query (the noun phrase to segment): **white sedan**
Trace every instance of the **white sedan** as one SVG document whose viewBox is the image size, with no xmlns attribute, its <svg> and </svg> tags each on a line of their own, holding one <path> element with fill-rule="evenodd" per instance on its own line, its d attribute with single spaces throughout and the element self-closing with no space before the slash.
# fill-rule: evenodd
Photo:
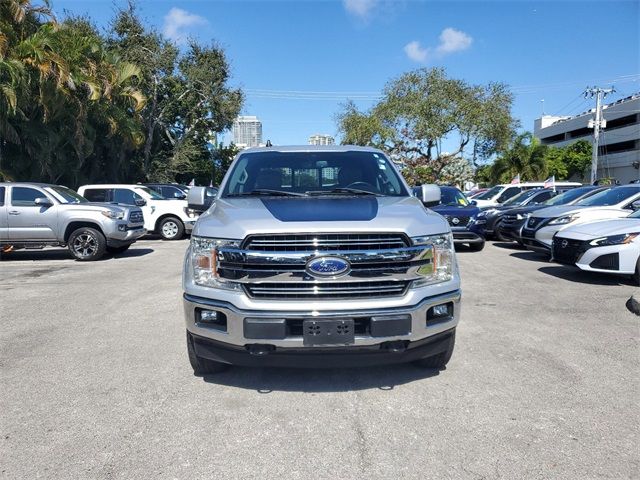
<svg viewBox="0 0 640 480">
<path fill-rule="evenodd" d="M 552 250 L 552 259 L 560 263 L 578 266 L 582 270 L 608 273 L 632 275 L 635 284 L 640 285 L 640 272 L 639 268 L 640 248 L 640 210 L 624 218 L 605 220 L 590 223 L 578 224 L 564 229 L 556 234 L 553 239 Z"/>
</svg>

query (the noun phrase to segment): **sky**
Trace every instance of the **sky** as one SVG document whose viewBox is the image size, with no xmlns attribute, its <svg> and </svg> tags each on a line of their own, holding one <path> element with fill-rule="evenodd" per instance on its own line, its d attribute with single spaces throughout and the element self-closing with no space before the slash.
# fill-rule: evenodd
<svg viewBox="0 0 640 480">
<path fill-rule="evenodd" d="M 246 101 L 241 114 L 258 116 L 263 124 L 263 141 L 270 139 L 273 144 L 306 144 L 310 134 L 325 133 L 339 137 L 335 117 L 347 99 L 353 99 L 362 110 L 374 105 L 386 83 L 406 72 L 419 68 L 443 67 L 450 77 L 462 79 L 471 84 L 507 83 L 515 95 L 513 113 L 524 129 L 532 131 L 534 119 L 542 115 L 570 115 L 582 112 L 594 106 L 594 99 L 582 96 L 586 86 L 615 87 L 616 91 L 606 101 L 613 101 L 640 91 L 640 1 L 525 1 L 407 1 L 371 0 L 297 1 L 137 0 L 141 17 L 182 47 L 190 37 L 207 44 L 213 42 L 224 48 L 233 69 L 232 85 L 245 90 Z M 90 15 L 99 27 L 106 27 L 118 7 L 126 4 L 121 0 L 52 0 L 52 5 L 59 18 L 66 13 Z"/>
</svg>

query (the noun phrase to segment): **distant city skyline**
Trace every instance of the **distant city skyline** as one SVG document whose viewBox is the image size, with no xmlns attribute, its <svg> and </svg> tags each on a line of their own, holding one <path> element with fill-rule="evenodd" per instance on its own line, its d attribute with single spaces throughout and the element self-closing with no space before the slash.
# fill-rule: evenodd
<svg viewBox="0 0 640 480">
<path fill-rule="evenodd" d="M 232 127 L 232 133 L 233 143 L 238 147 L 242 149 L 246 148 L 262 146 L 263 145 L 262 136 L 262 124 L 257 116 L 249 115 L 237 116 Z"/>
<path fill-rule="evenodd" d="M 314 134 L 309 137 L 308 142 L 311 145 L 335 145 L 335 139 L 333 136 L 326 134 Z"/>
</svg>

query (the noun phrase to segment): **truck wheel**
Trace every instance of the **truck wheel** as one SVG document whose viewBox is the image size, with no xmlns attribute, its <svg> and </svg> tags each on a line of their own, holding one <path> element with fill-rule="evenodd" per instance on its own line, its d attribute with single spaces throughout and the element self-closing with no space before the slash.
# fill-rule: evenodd
<svg viewBox="0 0 640 480">
<path fill-rule="evenodd" d="M 441 353 L 434 356 L 424 358 L 413 362 L 417 366 L 424 368 L 435 369 L 441 370 L 445 367 L 451 358 L 454 349 L 455 343 L 455 329 L 450 338 L 448 347 L 446 351 Z"/>
<path fill-rule="evenodd" d="M 639 258 L 636 263 L 635 273 L 631 276 L 634 285 L 636 286 L 640 286 L 640 258 Z"/>
<path fill-rule="evenodd" d="M 484 249 L 485 245 L 485 241 L 484 241 L 477 243 L 473 243 L 469 244 L 470 250 L 475 251 L 480 251 Z"/>
<path fill-rule="evenodd" d="M 193 344 L 193 340 L 188 330 L 186 333 L 187 342 L 188 358 L 195 375 L 201 375 L 218 373 L 224 371 L 229 368 L 228 364 L 207 359 L 197 356 Z"/>
<path fill-rule="evenodd" d="M 184 226 L 181 220 L 176 217 L 171 216 L 165 218 L 160 222 L 158 230 L 160 234 L 164 240 L 174 240 L 182 238 L 184 231 Z"/>
<path fill-rule="evenodd" d="M 109 253 L 115 254 L 119 254 L 124 252 L 128 250 L 131 245 L 127 245 L 116 247 L 111 247 L 107 246 L 105 250 Z"/>
<path fill-rule="evenodd" d="M 99 231 L 93 228 L 87 227 L 81 227 L 71 233 L 68 242 L 68 248 L 71 254 L 79 261 L 94 261 L 100 259 L 104 254 L 106 250 L 106 240 L 103 234 Z"/>
</svg>

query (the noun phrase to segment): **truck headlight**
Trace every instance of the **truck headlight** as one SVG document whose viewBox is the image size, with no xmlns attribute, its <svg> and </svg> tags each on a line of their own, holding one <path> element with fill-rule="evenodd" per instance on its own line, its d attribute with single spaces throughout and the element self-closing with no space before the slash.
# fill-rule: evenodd
<svg viewBox="0 0 640 480">
<path fill-rule="evenodd" d="M 239 247 L 240 241 L 236 240 L 199 237 L 192 236 L 190 244 L 190 259 L 193 271 L 194 282 L 198 285 L 231 290 L 240 290 L 242 286 L 238 283 L 219 278 L 218 265 L 218 249 L 222 247 Z"/>
<path fill-rule="evenodd" d="M 633 241 L 640 233 L 640 232 L 632 232 L 634 233 L 629 233 L 603 237 L 592 240 L 589 244 L 593 246 L 605 246 L 627 244 Z"/>
<path fill-rule="evenodd" d="M 551 225 L 564 225 L 572 222 L 576 220 L 580 216 L 577 214 L 571 214 L 573 215 L 568 215 L 556 218 L 557 219 L 552 220 L 547 224 Z"/>
<path fill-rule="evenodd" d="M 119 220 L 124 219 L 124 212 L 122 211 L 104 210 L 100 212 L 105 216 L 111 219 L 114 219 Z"/>
<path fill-rule="evenodd" d="M 421 258 L 431 260 L 428 264 L 421 266 L 418 270 L 418 274 L 424 277 L 414 281 L 412 287 L 418 287 L 431 284 L 445 282 L 451 280 L 453 276 L 454 262 L 454 250 L 452 233 L 438 235 L 414 237 L 412 239 L 414 245 L 423 245 L 431 247 L 426 249 Z"/>
<path fill-rule="evenodd" d="M 194 210 L 188 207 L 184 207 L 184 209 L 183 209 L 186 215 L 190 218 L 194 218 L 197 216 L 197 212 Z"/>
</svg>

